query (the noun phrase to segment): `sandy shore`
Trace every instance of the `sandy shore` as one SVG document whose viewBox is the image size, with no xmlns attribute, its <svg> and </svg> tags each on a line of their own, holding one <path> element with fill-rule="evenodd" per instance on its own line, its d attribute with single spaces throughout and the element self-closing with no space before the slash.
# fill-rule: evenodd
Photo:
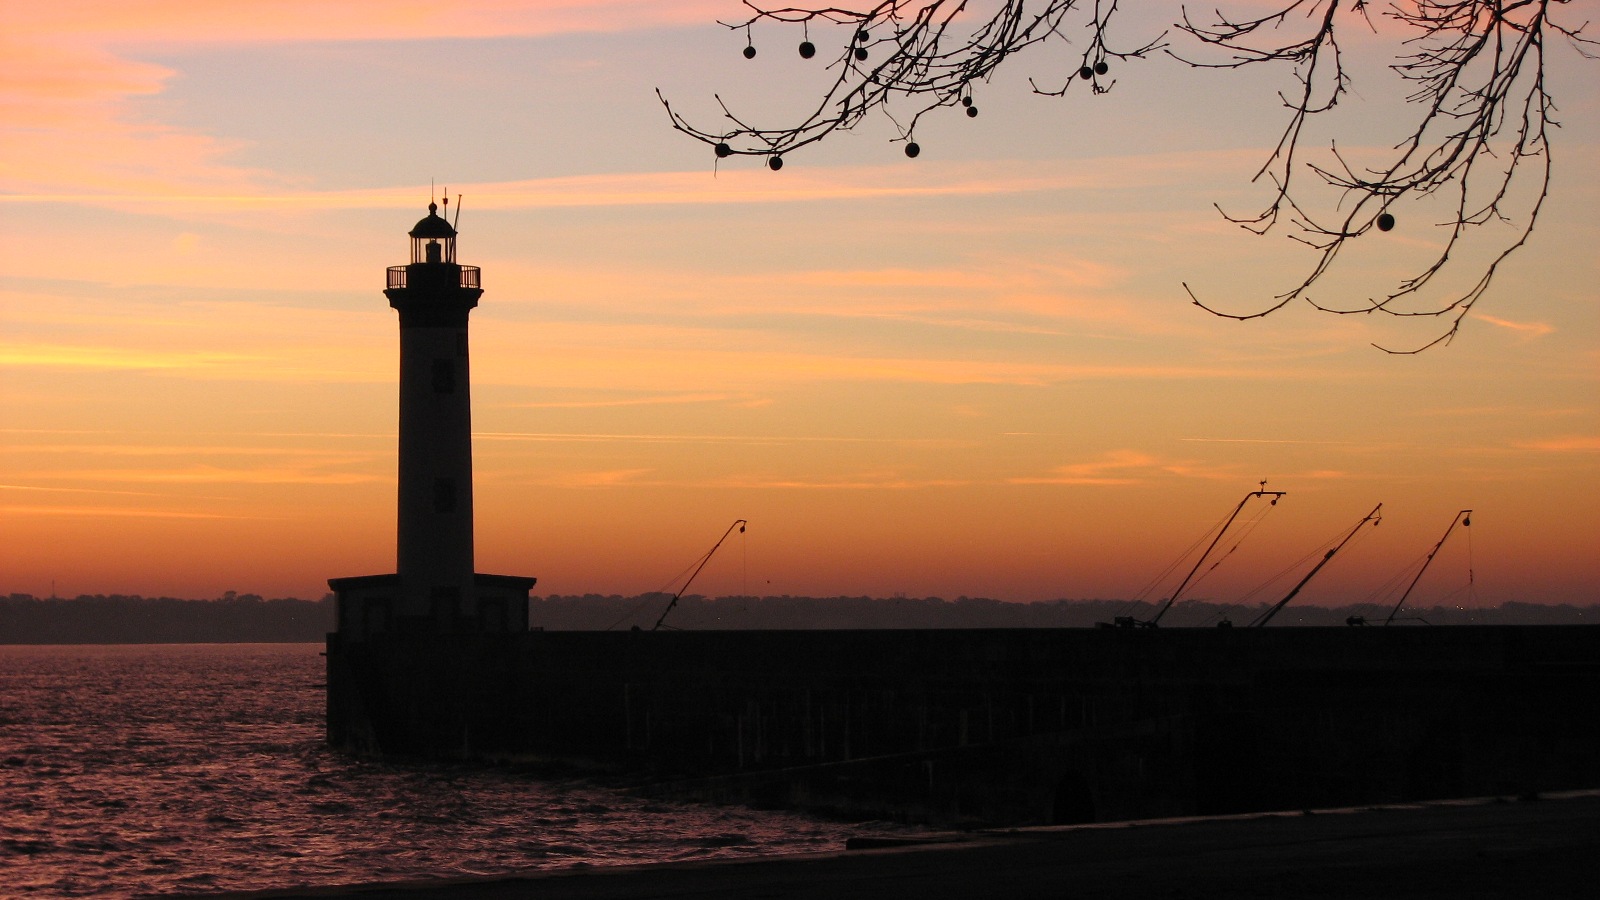
<svg viewBox="0 0 1600 900">
<path fill-rule="evenodd" d="M 799 856 L 541 871 L 497 877 L 388 884 L 339 885 L 211 896 L 237 898 L 344 897 L 467 900 L 620 900 L 638 898 L 704 898 L 708 900 L 876 900 L 966 898 L 1192 898 L 1362 898 L 1543 898 L 1600 896 L 1600 790 L 1516 800 L 1500 798 L 1373 808 L 938 835 L 918 844 L 887 844 Z"/>
</svg>

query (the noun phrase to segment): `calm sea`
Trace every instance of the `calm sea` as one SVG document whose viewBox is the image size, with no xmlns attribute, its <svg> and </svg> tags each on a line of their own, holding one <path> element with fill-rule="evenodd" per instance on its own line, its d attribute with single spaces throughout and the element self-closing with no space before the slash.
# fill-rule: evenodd
<svg viewBox="0 0 1600 900">
<path fill-rule="evenodd" d="M 314 645 L 0 646 L 0 897 L 125 896 L 502 873 L 529 869 L 837 849 L 860 828 L 783 813 L 653 803 L 580 782 L 540 780 L 500 770 L 383 765 L 343 758 L 323 748 L 323 661 Z"/>
</svg>

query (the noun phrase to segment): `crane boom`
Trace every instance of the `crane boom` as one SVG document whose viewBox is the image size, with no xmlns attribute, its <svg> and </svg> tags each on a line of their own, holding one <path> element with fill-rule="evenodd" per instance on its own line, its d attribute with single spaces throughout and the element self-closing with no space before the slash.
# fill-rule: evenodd
<svg viewBox="0 0 1600 900">
<path fill-rule="evenodd" d="M 1157 627 L 1160 620 L 1179 598 L 1182 592 L 1186 588 L 1242 510 L 1253 497 L 1272 496 L 1271 504 L 1275 506 L 1279 498 L 1286 495 L 1286 491 L 1265 491 L 1266 482 L 1262 480 L 1260 489 L 1247 493 L 1223 525 L 1211 543 L 1201 555 L 1191 570 L 1153 618 L 1147 622 L 1129 622 L 1147 627 Z"/>
<path fill-rule="evenodd" d="M 1385 626 L 1390 625 L 1402 608 L 1410 594 L 1450 535 L 1458 522 L 1464 527 L 1470 527 L 1470 515 L 1473 510 L 1465 509 L 1458 512 L 1437 544 L 1429 551 L 1423 564 L 1416 575 L 1384 622 Z"/>
<path fill-rule="evenodd" d="M 1365 525 L 1370 521 L 1376 526 L 1381 519 L 1382 502 L 1380 503 L 1365 517 L 1334 547 L 1326 552 L 1322 559 L 1301 579 L 1288 594 L 1275 605 L 1250 623 L 1250 627 L 1263 627 L 1295 597 L 1298 593 L 1357 533 Z"/>
<path fill-rule="evenodd" d="M 747 523 L 745 519 L 738 519 L 733 522 L 718 541 L 700 560 L 693 572 L 674 596 L 653 627 L 652 631 L 661 629 L 667 616 L 677 604 L 679 600 L 725 540 L 736 528 L 743 534 Z"/>
</svg>

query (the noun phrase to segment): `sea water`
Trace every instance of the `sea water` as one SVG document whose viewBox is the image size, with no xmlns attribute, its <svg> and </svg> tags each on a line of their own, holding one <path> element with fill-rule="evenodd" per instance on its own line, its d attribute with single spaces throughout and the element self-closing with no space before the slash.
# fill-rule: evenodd
<svg viewBox="0 0 1600 900">
<path fill-rule="evenodd" d="M 505 873 L 532 869 L 837 849 L 861 827 L 772 811 L 655 803 L 582 781 L 542 779 L 505 770 L 365 762 L 333 753 L 323 743 L 324 679 L 320 645 L 220 645 L 0 646 L 0 897 L 98 896 L 119 897 Z"/>
</svg>

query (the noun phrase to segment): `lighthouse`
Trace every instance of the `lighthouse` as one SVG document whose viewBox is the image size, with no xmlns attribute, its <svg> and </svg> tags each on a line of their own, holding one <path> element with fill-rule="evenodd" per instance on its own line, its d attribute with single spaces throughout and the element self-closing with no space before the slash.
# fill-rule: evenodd
<svg viewBox="0 0 1600 900">
<path fill-rule="evenodd" d="M 429 605 L 453 603 L 464 613 L 470 611 L 474 568 L 472 469 L 468 318 L 482 293 L 479 268 L 456 263 L 456 231 L 430 202 L 429 213 L 410 231 L 410 264 L 388 268 L 386 296 L 398 314 L 400 337 L 397 565 L 401 594 Z"/>
<path fill-rule="evenodd" d="M 385 295 L 398 314 L 400 336 L 396 572 L 389 574 L 329 579 L 338 603 L 339 634 L 355 638 L 391 631 L 437 633 L 526 631 L 527 596 L 536 579 L 475 572 L 469 348 L 468 320 L 482 293 L 480 268 L 456 262 L 457 229 L 430 202 L 427 214 L 410 232 L 410 263 L 388 268 Z"/>
</svg>

